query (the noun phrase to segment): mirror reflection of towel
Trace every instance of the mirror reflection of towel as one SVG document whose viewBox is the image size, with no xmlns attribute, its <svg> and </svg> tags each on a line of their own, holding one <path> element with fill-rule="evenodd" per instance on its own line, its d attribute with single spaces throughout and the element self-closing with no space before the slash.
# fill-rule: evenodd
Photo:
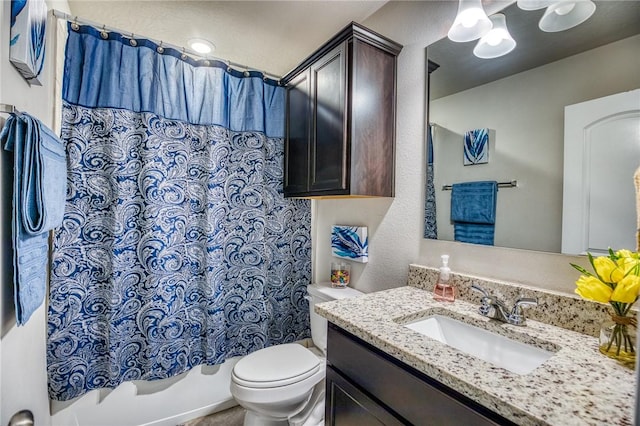
<svg viewBox="0 0 640 426">
<path fill-rule="evenodd" d="M 497 193 L 498 187 L 496 181 L 478 181 L 453 184 L 451 200 L 451 220 L 454 225 L 454 239 L 457 241 L 488 245 L 494 245 Z"/>
</svg>

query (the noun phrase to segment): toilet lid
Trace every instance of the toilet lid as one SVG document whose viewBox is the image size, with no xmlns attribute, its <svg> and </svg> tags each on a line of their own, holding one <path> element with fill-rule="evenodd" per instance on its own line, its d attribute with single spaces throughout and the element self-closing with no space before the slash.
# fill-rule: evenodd
<svg viewBox="0 0 640 426">
<path fill-rule="evenodd" d="M 255 388 L 282 386 L 300 381 L 316 373 L 320 368 L 320 359 L 306 348 L 299 344 L 283 344 L 262 349 L 246 356 L 236 363 L 233 369 L 234 380 L 241 385 Z"/>
</svg>

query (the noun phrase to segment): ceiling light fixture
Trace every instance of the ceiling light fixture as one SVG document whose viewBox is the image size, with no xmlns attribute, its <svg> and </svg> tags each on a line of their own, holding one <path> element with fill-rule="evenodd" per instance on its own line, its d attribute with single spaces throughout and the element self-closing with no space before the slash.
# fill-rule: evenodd
<svg viewBox="0 0 640 426">
<path fill-rule="evenodd" d="M 188 40 L 188 44 L 191 49 L 200 54 L 207 54 L 213 52 L 215 49 L 215 45 L 211 42 L 205 39 L 199 38 L 193 38 Z"/>
<path fill-rule="evenodd" d="M 590 0 L 585 0 L 569 1 L 565 0 L 556 2 L 549 6 L 547 8 L 539 23 L 539 27 L 542 31 L 549 32 L 555 32 L 567 30 L 582 23 L 592 16 L 595 11 L 596 7 L 595 3 Z"/>
<path fill-rule="evenodd" d="M 541 9 L 550 6 L 555 0 L 517 0 L 517 4 L 520 9 L 529 11 L 534 10 Z"/>
<path fill-rule="evenodd" d="M 481 0 L 459 0 L 458 11 L 452 27 L 448 30 L 448 38 L 455 42 L 468 42 L 479 38 L 486 34 L 491 28 L 491 23 L 482 6 Z"/>
<path fill-rule="evenodd" d="M 490 19 L 493 25 L 491 30 L 481 38 L 473 50 L 474 55 L 480 58 L 487 59 L 495 58 L 505 55 L 515 49 L 516 43 L 510 34 L 507 28 L 505 15 L 501 13 L 498 13 L 491 16 Z"/>
</svg>

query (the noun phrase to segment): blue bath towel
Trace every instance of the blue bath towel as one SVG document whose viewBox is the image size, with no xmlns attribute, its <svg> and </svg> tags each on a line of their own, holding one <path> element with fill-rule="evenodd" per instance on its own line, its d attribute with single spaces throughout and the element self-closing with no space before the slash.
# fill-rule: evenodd
<svg viewBox="0 0 640 426">
<path fill-rule="evenodd" d="M 481 181 L 452 184 L 451 209 L 451 220 L 454 224 L 454 239 L 457 241 L 489 245 L 494 245 L 497 193 L 498 187 L 496 181 Z"/>
<path fill-rule="evenodd" d="M 0 143 L 4 144 L 4 149 L 13 152 L 13 169 L 12 232 L 14 297 L 17 325 L 23 325 L 43 302 L 45 296 L 48 265 L 48 232 L 61 224 L 65 206 L 66 190 L 66 166 L 64 146 L 54 133 L 35 118 L 24 113 L 10 115 L 0 135 Z"/>
</svg>

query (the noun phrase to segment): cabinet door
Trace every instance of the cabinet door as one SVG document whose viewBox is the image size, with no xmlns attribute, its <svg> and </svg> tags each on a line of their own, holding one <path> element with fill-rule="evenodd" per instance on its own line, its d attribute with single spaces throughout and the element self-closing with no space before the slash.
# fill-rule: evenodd
<svg viewBox="0 0 640 426">
<path fill-rule="evenodd" d="M 334 325 L 329 322 L 327 348 L 327 363 L 337 371 L 365 395 L 376 401 L 381 406 L 387 407 L 387 412 L 393 412 L 406 423 L 423 426 L 458 426 L 462 425 L 485 426 L 515 426 L 515 424 L 430 377 L 397 360 L 389 355 Z M 331 390 L 327 387 L 327 396 Z"/>
<path fill-rule="evenodd" d="M 384 408 L 358 389 L 347 380 L 329 366 L 327 366 L 326 377 L 326 393 L 327 397 L 325 409 L 325 425 L 333 426 L 390 425 L 402 425 L 400 421 Z"/>
<path fill-rule="evenodd" d="M 289 83 L 286 90 L 286 106 L 287 110 L 285 151 L 284 155 L 285 169 L 284 191 L 286 196 L 302 194 L 308 191 L 309 175 L 310 131 L 311 115 L 310 82 L 310 71 L 308 70 L 298 76 Z"/>
<path fill-rule="evenodd" d="M 331 51 L 311 66 L 312 95 L 314 101 L 313 110 L 313 123 L 311 143 L 311 174 L 310 188 L 311 192 L 322 191 L 331 191 L 332 196 L 348 192 L 347 172 L 346 167 L 349 161 L 346 140 L 346 122 L 345 118 L 346 100 L 346 41 Z"/>
</svg>

